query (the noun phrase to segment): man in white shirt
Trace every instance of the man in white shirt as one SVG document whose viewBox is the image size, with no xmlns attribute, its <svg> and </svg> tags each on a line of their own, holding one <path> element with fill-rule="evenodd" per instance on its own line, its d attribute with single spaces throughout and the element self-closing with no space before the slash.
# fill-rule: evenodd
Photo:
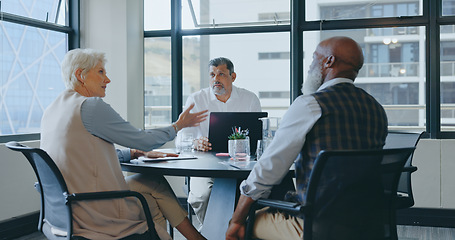
<svg viewBox="0 0 455 240">
<path fill-rule="evenodd" d="M 194 107 L 191 112 L 197 112 L 201 109 L 208 109 L 209 112 L 261 112 L 261 106 L 258 97 L 252 92 L 245 89 L 234 86 L 233 83 L 236 79 L 236 75 L 233 64 L 229 59 L 222 57 L 210 59 L 209 66 L 210 87 L 201 90 L 190 95 L 187 100 L 185 106 L 189 106 L 194 103 Z M 188 197 L 188 201 L 193 208 L 200 222 L 203 223 L 211 190 L 213 183 L 213 179 L 209 178 L 203 178 L 193 177 L 190 182 L 190 192 Z M 179 132 L 176 141 L 177 146 L 182 134 L 188 133 L 192 133 L 194 140 L 194 149 L 202 151 L 210 151 L 212 145 L 208 138 L 209 120 L 207 119 L 198 126 L 184 129 Z"/>
</svg>

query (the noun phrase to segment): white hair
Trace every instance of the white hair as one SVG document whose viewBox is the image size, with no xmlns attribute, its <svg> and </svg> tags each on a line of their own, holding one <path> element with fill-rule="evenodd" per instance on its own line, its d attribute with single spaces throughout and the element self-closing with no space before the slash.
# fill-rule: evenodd
<svg viewBox="0 0 455 240">
<path fill-rule="evenodd" d="M 68 89 L 75 89 L 80 83 L 77 79 L 75 74 L 78 69 L 82 69 L 81 77 L 84 78 L 88 71 L 95 67 L 99 62 L 104 67 L 106 61 L 105 57 L 105 53 L 91 49 L 74 49 L 67 52 L 62 62 L 61 69 L 63 81 Z"/>
<path fill-rule="evenodd" d="M 308 71 L 307 76 L 301 90 L 304 95 L 307 95 L 315 93 L 323 83 L 322 72 L 322 66 L 323 65 L 319 64 L 318 65 L 314 67 Z"/>
</svg>

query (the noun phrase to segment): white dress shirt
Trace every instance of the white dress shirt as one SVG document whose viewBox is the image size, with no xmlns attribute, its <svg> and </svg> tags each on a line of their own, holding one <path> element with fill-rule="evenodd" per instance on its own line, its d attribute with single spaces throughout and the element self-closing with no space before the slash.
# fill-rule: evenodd
<svg viewBox="0 0 455 240">
<path fill-rule="evenodd" d="M 192 94 L 188 98 L 185 105 L 185 108 L 189 107 L 193 102 L 195 105 L 191 112 L 197 112 L 205 110 L 209 110 L 209 112 L 262 112 L 259 98 L 252 92 L 242 88 L 239 88 L 233 85 L 231 95 L 229 99 L 225 103 L 217 99 L 211 88 L 206 88 Z M 177 136 L 176 144 L 177 146 L 182 133 L 191 132 L 194 138 L 196 139 L 202 136 L 208 137 L 209 121 L 208 117 L 207 120 L 201 123 L 199 126 L 186 128 L 180 131 Z"/>
</svg>

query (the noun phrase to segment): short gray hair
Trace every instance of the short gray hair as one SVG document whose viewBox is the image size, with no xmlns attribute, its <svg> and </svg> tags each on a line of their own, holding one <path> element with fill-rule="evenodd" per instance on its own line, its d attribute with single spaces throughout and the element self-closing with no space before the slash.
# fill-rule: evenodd
<svg viewBox="0 0 455 240">
<path fill-rule="evenodd" d="M 62 77 L 65 84 L 68 89 L 75 89 L 80 83 L 77 79 L 75 74 L 78 69 L 82 69 L 81 75 L 84 79 L 87 73 L 99 63 L 104 67 L 106 61 L 105 57 L 105 53 L 91 49 L 74 49 L 67 52 L 62 63 L 61 67 Z"/>
<path fill-rule="evenodd" d="M 210 60 L 208 65 L 209 67 L 211 66 L 218 67 L 220 65 L 226 65 L 230 75 L 234 72 L 234 66 L 232 62 L 232 61 L 227 58 L 223 57 L 219 57 Z"/>
</svg>

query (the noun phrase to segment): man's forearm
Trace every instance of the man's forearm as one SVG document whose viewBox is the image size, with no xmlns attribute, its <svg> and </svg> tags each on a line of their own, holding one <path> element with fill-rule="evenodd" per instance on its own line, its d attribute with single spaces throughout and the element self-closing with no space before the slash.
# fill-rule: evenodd
<svg viewBox="0 0 455 240">
<path fill-rule="evenodd" d="M 251 198 L 244 195 L 241 195 L 238 202 L 237 206 L 234 212 L 232 217 L 231 222 L 240 224 L 244 224 L 248 215 L 249 209 L 250 211 L 251 206 L 254 202 L 255 201 Z"/>
</svg>

